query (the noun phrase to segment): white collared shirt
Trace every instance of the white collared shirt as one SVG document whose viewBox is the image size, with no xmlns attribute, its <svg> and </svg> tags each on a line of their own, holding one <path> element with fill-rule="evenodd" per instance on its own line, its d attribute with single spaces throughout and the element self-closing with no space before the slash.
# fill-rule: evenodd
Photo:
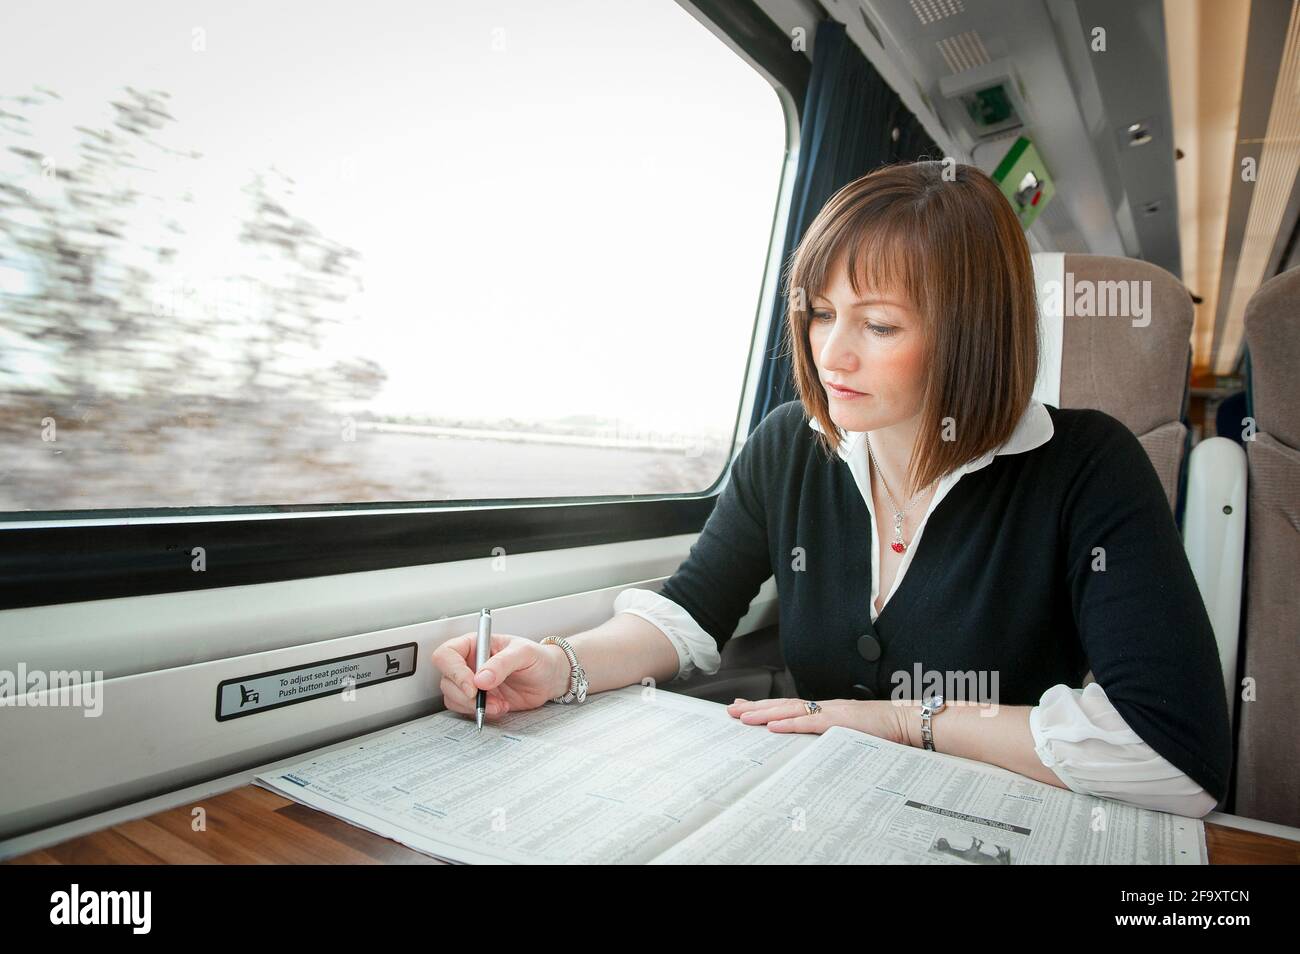
<svg viewBox="0 0 1300 954">
<path fill-rule="evenodd" d="M 1029 726 L 1035 751 L 1043 765 L 1051 769 L 1070 790 L 1198 818 L 1213 810 L 1217 801 L 1197 783 L 1166 760 L 1130 729 L 1089 672 L 1081 689 L 1059 684 L 1048 689 L 1029 713 Z M 710 675 L 720 670 L 721 661 L 715 640 L 698 625 L 682 607 L 652 590 L 632 588 L 621 592 L 614 602 L 614 613 L 630 612 L 656 625 L 676 648 L 679 658 L 679 676 L 688 678 L 695 667 Z M 910 541 L 884 604 L 894 595 L 908 569 L 931 513 L 964 475 L 988 466 L 996 455 L 1022 453 L 1043 445 L 1054 436 L 1052 419 L 1042 403 L 1033 398 L 1010 437 L 1002 446 L 941 477 L 930 504 Z M 870 472 L 864 432 L 846 432 L 838 448 L 839 456 L 847 463 L 870 513 L 872 535 L 870 612 L 873 621 L 879 616 L 875 604 L 879 594 L 879 532 L 870 485 Z M 821 427 L 814 417 L 808 425 L 820 433 Z"/>
</svg>

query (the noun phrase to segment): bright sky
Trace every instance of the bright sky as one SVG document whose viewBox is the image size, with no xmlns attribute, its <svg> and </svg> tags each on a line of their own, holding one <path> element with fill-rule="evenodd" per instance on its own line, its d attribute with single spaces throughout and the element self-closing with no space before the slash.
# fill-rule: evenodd
<svg viewBox="0 0 1300 954">
<path fill-rule="evenodd" d="M 176 119 L 166 141 L 205 155 L 162 191 L 196 193 L 184 266 L 194 281 L 230 262 L 242 187 L 254 170 L 274 165 L 297 181 L 293 210 L 363 256 L 362 322 L 333 348 L 375 359 L 388 370 L 389 382 L 372 406 L 378 412 L 537 416 L 594 413 L 627 418 L 641 426 L 731 429 L 756 313 L 784 151 L 784 124 L 776 95 L 764 79 L 672 0 L 592 0 L 322 3 L 318 0 L 179 2 L 172 0 L 6 0 L 0 47 L 0 94 L 13 96 L 43 85 L 65 97 L 59 125 L 109 126 L 110 102 L 124 86 L 168 90 Z"/>
</svg>

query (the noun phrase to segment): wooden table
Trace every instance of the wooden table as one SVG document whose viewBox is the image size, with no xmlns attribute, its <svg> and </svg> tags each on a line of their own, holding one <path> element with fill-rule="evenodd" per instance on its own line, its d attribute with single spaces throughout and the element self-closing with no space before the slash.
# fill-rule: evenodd
<svg viewBox="0 0 1300 954">
<path fill-rule="evenodd" d="M 6 864 L 411 864 L 439 864 L 443 862 L 254 785 L 248 785 L 196 802 L 130 821 L 11 859 Z M 1211 864 L 1300 864 L 1300 843 L 1207 822 L 1206 839 Z M 206 831 L 192 830 L 194 807 L 202 807 L 206 813 Z"/>
<path fill-rule="evenodd" d="M 144 818 L 134 820 L 7 860 L 7 864 L 439 864 L 446 863 L 254 785 L 248 785 Z M 195 806 L 205 809 L 206 831 L 193 831 Z"/>
</svg>

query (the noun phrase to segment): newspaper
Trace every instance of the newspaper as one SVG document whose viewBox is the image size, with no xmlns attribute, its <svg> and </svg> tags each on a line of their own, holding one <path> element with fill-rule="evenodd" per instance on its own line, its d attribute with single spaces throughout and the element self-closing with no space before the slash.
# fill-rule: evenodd
<svg viewBox="0 0 1300 954">
<path fill-rule="evenodd" d="M 1202 821 L 1074 793 L 986 764 L 906 746 L 840 726 L 832 726 L 808 748 L 711 822 L 651 861 L 674 864 L 728 863 L 1069 864 L 1207 864 Z"/>
<path fill-rule="evenodd" d="M 461 863 L 646 863 L 1203 864 L 1207 862 L 1203 822 L 1070 792 L 983 763 L 913 748 L 836 725 L 823 734 L 779 733 L 738 722 L 721 705 L 650 687 L 632 686 L 591 696 L 581 707 L 550 704 L 486 723 L 480 736 L 472 718 L 444 710 L 355 745 L 321 753 L 255 777 L 257 785 L 443 860 Z"/>
</svg>

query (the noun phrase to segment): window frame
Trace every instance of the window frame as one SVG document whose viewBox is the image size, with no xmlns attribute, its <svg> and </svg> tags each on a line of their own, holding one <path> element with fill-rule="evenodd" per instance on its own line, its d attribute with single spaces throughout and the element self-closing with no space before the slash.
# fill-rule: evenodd
<svg viewBox="0 0 1300 954">
<path fill-rule="evenodd" d="M 731 454 L 713 486 L 700 494 L 537 498 L 464 502 L 424 501 L 232 507 L 208 507 L 0 513 L 0 610 L 262 583 L 482 558 L 497 552 L 517 554 L 699 533 L 712 510 L 740 442 L 741 421 L 748 421 L 763 368 L 764 348 L 780 265 L 773 257 L 782 247 L 797 156 L 800 121 L 811 68 L 807 57 L 791 49 L 787 36 L 754 3 L 717 0 L 677 0 L 771 84 L 783 109 L 786 145 L 742 394 L 738 399 Z M 192 570 L 194 547 L 203 547 L 205 570 Z"/>
</svg>

